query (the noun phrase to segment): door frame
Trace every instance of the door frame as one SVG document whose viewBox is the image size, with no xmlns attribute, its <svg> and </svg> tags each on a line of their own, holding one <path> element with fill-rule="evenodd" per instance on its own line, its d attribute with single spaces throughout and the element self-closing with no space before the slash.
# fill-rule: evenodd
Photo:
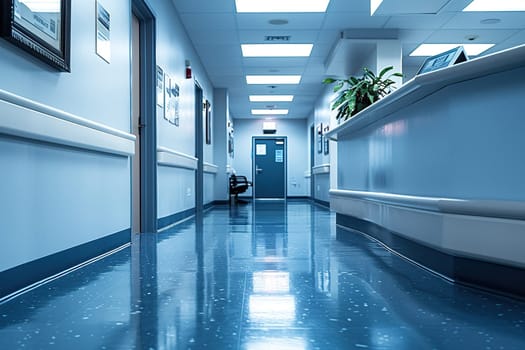
<svg viewBox="0 0 525 350">
<path fill-rule="evenodd" d="M 202 214 L 204 209 L 204 173 L 203 169 L 204 147 L 203 109 L 204 91 L 200 84 L 195 79 L 195 152 L 195 156 L 197 159 L 197 168 L 195 172 L 195 211 L 197 215 Z"/>
<path fill-rule="evenodd" d="M 284 176 L 283 180 L 284 184 L 284 194 L 283 198 L 268 198 L 268 200 L 286 200 L 288 196 L 287 193 L 287 161 L 288 157 L 287 152 L 287 144 L 288 146 L 287 136 L 252 136 L 252 150 L 251 154 L 252 164 L 252 200 L 266 200 L 266 198 L 256 198 L 256 174 L 255 170 L 256 166 L 255 162 L 256 156 L 256 140 L 284 140 Z"/>
<path fill-rule="evenodd" d="M 131 13 L 138 18 L 140 27 L 139 39 L 140 43 L 140 112 L 139 123 L 140 153 L 140 232 L 157 232 L 157 152 L 156 123 L 156 19 L 149 6 L 142 0 L 132 0 Z M 131 64 L 130 70 L 134 68 Z M 132 25 L 130 22 L 130 32 Z M 131 213 L 133 212 L 131 203 Z"/>
</svg>

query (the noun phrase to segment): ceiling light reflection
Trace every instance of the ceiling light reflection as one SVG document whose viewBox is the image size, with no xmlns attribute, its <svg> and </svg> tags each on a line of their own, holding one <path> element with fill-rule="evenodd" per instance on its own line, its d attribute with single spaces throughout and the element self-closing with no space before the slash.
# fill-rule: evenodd
<svg viewBox="0 0 525 350">
<path fill-rule="evenodd" d="M 249 298 L 249 318 L 251 322 L 263 324 L 266 326 L 273 325 L 289 326 L 296 318 L 296 312 L 295 297 L 292 295 L 251 295 Z"/>
<path fill-rule="evenodd" d="M 253 292 L 262 294 L 271 293 L 290 293 L 290 279 L 289 272 L 273 271 L 261 271 L 259 272 L 254 272 L 252 277 L 253 287 Z"/>
<path fill-rule="evenodd" d="M 260 340 L 250 341 L 247 344 L 247 350 L 266 350 L 270 349 L 289 350 L 304 350 L 308 349 L 306 342 L 304 338 L 278 338 L 266 337 Z"/>
</svg>

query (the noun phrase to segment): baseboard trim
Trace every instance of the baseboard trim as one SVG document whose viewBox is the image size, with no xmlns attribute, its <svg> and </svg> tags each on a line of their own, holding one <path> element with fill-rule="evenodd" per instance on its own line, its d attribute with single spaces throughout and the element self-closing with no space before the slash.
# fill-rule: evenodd
<svg viewBox="0 0 525 350">
<path fill-rule="evenodd" d="M 525 299 L 525 269 L 466 257 L 452 255 L 406 238 L 397 233 L 371 222 L 343 214 L 336 214 L 337 225 L 364 233 L 379 241 L 396 253 L 452 281 L 497 293 Z"/>
<path fill-rule="evenodd" d="M 131 242 L 131 230 L 127 229 L 78 246 L 40 258 L 4 271 L 0 273 L 0 280 L 10 282 L 0 284 L 0 300 L 10 295 L 49 278 L 88 261 L 105 254 Z"/>
<path fill-rule="evenodd" d="M 195 215 L 196 211 L 194 207 L 190 209 L 186 210 L 167 216 L 158 219 L 157 222 L 157 226 L 159 231 L 165 230 L 166 228 L 175 224 L 194 215 Z"/>
<path fill-rule="evenodd" d="M 328 201 L 324 201 L 314 198 L 312 198 L 313 202 L 322 206 L 327 207 L 325 208 L 330 208 L 330 202 Z"/>
</svg>

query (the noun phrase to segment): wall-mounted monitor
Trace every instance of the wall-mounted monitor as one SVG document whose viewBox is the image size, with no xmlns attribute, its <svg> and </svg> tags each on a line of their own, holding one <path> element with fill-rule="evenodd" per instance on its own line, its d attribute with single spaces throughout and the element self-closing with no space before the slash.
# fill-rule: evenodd
<svg viewBox="0 0 525 350">
<path fill-rule="evenodd" d="M 459 46 L 455 48 L 439 54 L 434 56 L 428 57 L 423 64 L 419 70 L 417 75 L 448 67 L 458 63 L 464 62 L 468 60 L 468 57 L 465 52 L 463 46 Z"/>
</svg>

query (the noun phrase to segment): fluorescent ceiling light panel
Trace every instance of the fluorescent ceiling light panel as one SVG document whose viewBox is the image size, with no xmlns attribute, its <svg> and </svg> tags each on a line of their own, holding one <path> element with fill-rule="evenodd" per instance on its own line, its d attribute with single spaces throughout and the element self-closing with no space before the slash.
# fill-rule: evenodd
<svg viewBox="0 0 525 350">
<path fill-rule="evenodd" d="M 375 15 L 374 14 L 377 10 L 383 1 L 384 0 L 370 0 L 371 11 L 371 15 Z"/>
<path fill-rule="evenodd" d="M 244 57 L 306 57 L 310 56 L 314 44 L 242 44 L 241 46 L 242 52 Z"/>
<path fill-rule="evenodd" d="M 299 84 L 301 77 L 300 75 L 247 75 L 246 78 L 247 84 Z"/>
<path fill-rule="evenodd" d="M 289 111 L 287 110 L 289 109 L 252 109 L 251 112 L 254 115 L 287 115 Z"/>
<path fill-rule="evenodd" d="M 250 95 L 249 98 L 250 102 L 292 102 L 294 97 L 293 95 Z"/>
<path fill-rule="evenodd" d="M 422 44 L 413 51 L 409 56 L 433 56 L 446 51 L 450 50 L 459 46 L 463 46 L 467 55 L 470 56 L 476 56 L 489 49 L 495 45 L 493 44 Z"/>
<path fill-rule="evenodd" d="M 474 0 L 462 11 L 469 12 L 479 12 L 484 11 L 488 12 L 492 11 L 496 12 L 497 11 L 525 11 L 525 0 Z"/>
<path fill-rule="evenodd" d="M 32 0 L 20 0 L 20 4 L 21 3 L 27 6 L 32 12 L 49 13 L 56 13 L 60 12 L 60 1 L 52 1 Z"/>
<path fill-rule="evenodd" d="M 331 0 L 235 0 L 237 13 L 265 13 L 288 12 L 325 12 L 330 1 Z"/>
</svg>

